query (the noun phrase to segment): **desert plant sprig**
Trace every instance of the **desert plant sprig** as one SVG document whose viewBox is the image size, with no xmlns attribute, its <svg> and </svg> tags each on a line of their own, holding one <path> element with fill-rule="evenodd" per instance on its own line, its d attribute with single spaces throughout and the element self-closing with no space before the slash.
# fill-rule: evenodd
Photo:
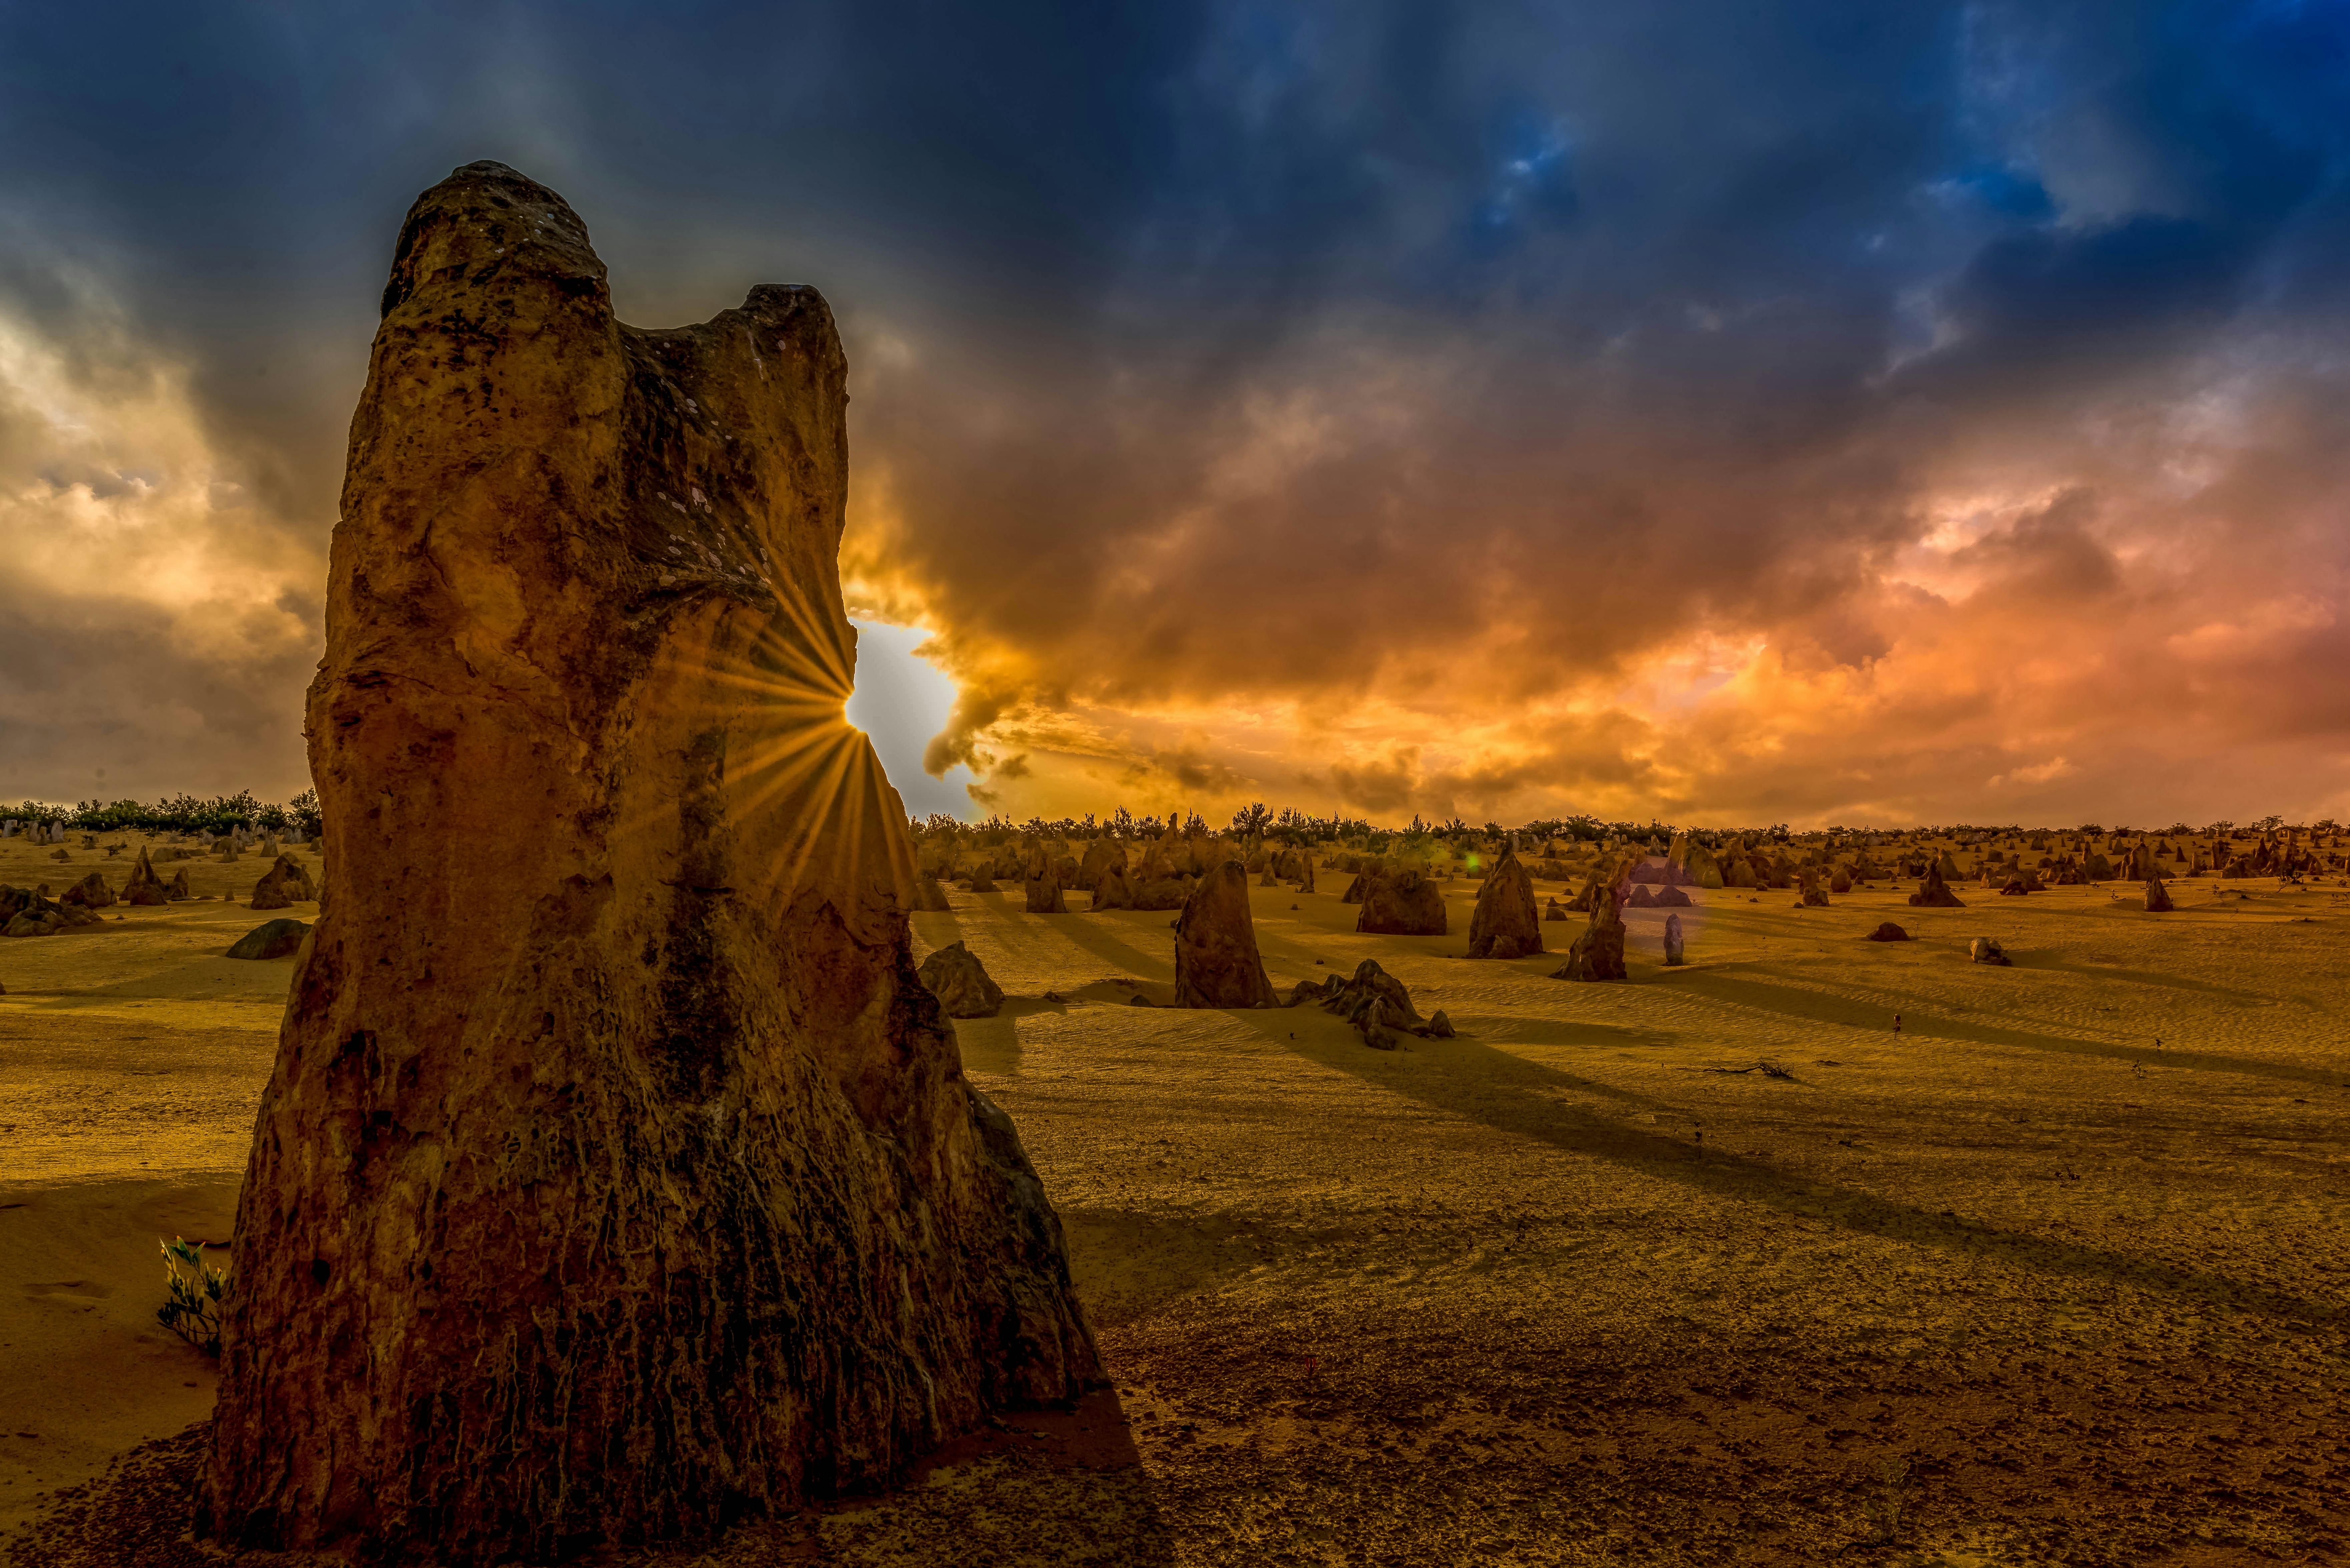
<svg viewBox="0 0 2350 1568">
<path fill-rule="evenodd" d="M 228 1279 L 224 1271 L 213 1267 L 204 1258 L 201 1248 L 180 1238 L 160 1243 L 164 1262 L 168 1300 L 157 1310 L 157 1321 L 208 1356 L 217 1359 L 221 1353 L 221 1310 Z"/>
</svg>

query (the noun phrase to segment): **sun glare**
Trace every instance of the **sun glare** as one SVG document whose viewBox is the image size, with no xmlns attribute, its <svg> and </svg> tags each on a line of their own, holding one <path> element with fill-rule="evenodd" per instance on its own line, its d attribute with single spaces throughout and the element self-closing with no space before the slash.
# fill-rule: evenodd
<svg viewBox="0 0 2350 1568">
<path fill-rule="evenodd" d="M 920 628 L 853 619 L 858 637 L 855 686 L 846 710 L 848 722 L 868 735 L 891 784 L 899 791 L 907 811 L 917 817 L 938 812 L 957 816 L 968 815 L 972 805 L 965 787 L 972 779 L 968 768 L 955 767 L 942 779 L 926 774 L 921 762 L 927 742 L 948 724 L 959 691 L 953 679 L 915 651 L 931 635 Z"/>
</svg>

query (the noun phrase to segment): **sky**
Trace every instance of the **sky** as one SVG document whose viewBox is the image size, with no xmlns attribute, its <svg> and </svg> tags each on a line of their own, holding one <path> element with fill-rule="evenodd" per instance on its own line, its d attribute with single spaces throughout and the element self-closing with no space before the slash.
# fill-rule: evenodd
<svg viewBox="0 0 2350 1568">
<path fill-rule="evenodd" d="M 842 573 L 865 650 L 858 710 L 911 810 L 975 816 L 1278 805 L 1376 819 L 1600 817 L 1791 826 L 2350 817 L 2350 3 L 1586 3 L 616 5 L 613 4 L 0 6 L 0 798 L 302 789 L 301 693 L 320 652 L 325 550 L 384 273 L 407 204 L 459 163 L 499 159 L 565 194 L 608 263 L 622 318 L 647 327 L 708 318 L 759 282 L 813 283 L 833 304 L 850 358 L 852 493 Z"/>
</svg>

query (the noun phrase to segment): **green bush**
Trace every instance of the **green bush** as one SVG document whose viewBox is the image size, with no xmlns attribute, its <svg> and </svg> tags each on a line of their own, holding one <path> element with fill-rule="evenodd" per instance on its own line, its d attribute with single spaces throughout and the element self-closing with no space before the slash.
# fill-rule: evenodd
<svg viewBox="0 0 2350 1568">
<path fill-rule="evenodd" d="M 221 1354 L 221 1305 L 227 1283 L 227 1274 L 206 1262 L 201 1248 L 177 1237 L 172 1241 L 160 1243 L 165 1262 L 167 1302 L 157 1310 L 158 1321 L 206 1355 L 216 1359 Z"/>
</svg>

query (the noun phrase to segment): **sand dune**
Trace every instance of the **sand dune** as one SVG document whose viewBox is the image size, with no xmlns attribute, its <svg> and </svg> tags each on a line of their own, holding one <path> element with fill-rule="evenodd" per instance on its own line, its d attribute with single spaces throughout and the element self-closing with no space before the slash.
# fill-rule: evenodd
<svg viewBox="0 0 2350 1568">
<path fill-rule="evenodd" d="M 1333 891 L 1251 888 L 1256 934 L 1275 990 L 1375 957 L 1463 1033 L 1378 1053 L 1319 1011 L 1185 1012 L 1128 1002 L 1172 994 L 1172 936 L 1166 913 L 1024 915 L 1020 893 L 950 893 L 951 911 L 914 916 L 920 950 L 964 940 L 1009 995 L 1001 1015 L 957 1024 L 967 1071 L 1014 1114 L 1060 1214 L 1116 1385 L 1073 1413 L 1045 1413 L 949 1455 L 902 1496 L 737 1532 L 707 1563 L 1815 1563 L 1890 1533 L 1899 1544 L 1863 1561 L 1988 1563 L 2298 1561 L 2350 1543 L 2344 1202 L 2350 1198 L 2350 1083 L 2337 892 L 2182 881 L 2177 913 L 2147 916 L 2124 884 L 1919 910 L 1882 887 L 1801 910 L 1787 891 L 1696 893 L 1685 969 L 1660 966 L 1661 911 L 1629 910 L 1631 981 L 1578 986 L 1546 978 L 1559 959 L 1463 959 L 1472 881 L 1450 882 L 1451 938 L 1363 937 Z M 0 1500 L 84 1479 L 127 1443 L 181 1431 L 210 1397 L 202 1360 L 151 1327 L 155 1236 L 224 1217 L 289 965 L 208 962 L 254 917 L 198 903 L 0 948 L 7 1256 L 0 1372 L 27 1437 L 0 1439 Z M 70 1501 L 52 1523 L 101 1554 L 121 1542 Z M 192 1463 L 186 1441 L 152 1451 L 142 1487 Z M 1974 936 L 1998 937 L 2015 967 L 1970 964 Z M 1917 940 L 1863 941 L 1886 919 Z"/>
</svg>

